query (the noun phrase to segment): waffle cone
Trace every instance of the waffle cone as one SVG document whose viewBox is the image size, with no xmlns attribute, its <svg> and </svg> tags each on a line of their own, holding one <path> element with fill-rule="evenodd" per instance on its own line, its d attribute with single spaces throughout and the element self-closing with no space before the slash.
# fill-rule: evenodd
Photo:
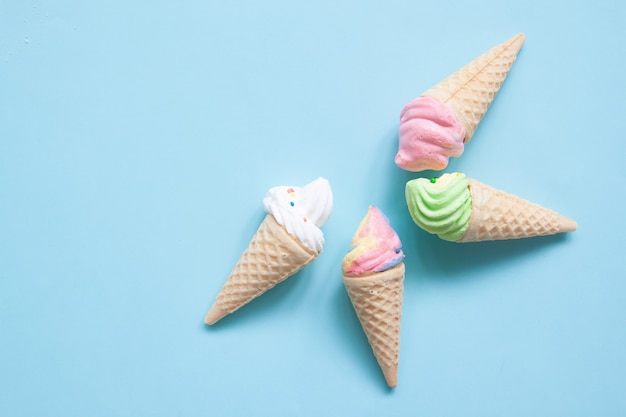
<svg viewBox="0 0 626 417">
<path fill-rule="evenodd" d="M 443 103 L 449 104 L 459 121 L 465 126 L 466 132 L 465 142 L 469 142 L 477 127 L 500 88 L 516 58 L 525 38 L 523 34 L 519 33 L 507 41 L 494 47 L 436 85 L 422 95 L 431 97 Z"/>
<path fill-rule="evenodd" d="M 405 270 L 404 263 L 400 264 L 386 271 L 364 276 L 353 276 L 343 275 L 343 281 L 356 313 L 387 383 L 391 387 L 395 387 L 397 383 L 397 377 L 399 357 L 400 324 L 403 295 L 403 286 Z"/>
<path fill-rule="evenodd" d="M 304 267 L 317 257 L 318 252 L 304 245 L 295 237 L 289 234 L 284 227 L 277 222 L 272 214 L 268 214 L 261 224 L 226 281 L 205 318 L 205 322 L 210 325 L 236 310 Z"/>
<path fill-rule="evenodd" d="M 458 242 L 472 242 L 494 240 L 501 240 L 550 235 L 563 232 L 575 231 L 577 227 L 576 222 L 548 209 L 508 193 L 496 189 L 473 179 L 469 179 L 469 185 L 472 201 L 472 212 L 468 228 L 462 237 Z"/>
</svg>

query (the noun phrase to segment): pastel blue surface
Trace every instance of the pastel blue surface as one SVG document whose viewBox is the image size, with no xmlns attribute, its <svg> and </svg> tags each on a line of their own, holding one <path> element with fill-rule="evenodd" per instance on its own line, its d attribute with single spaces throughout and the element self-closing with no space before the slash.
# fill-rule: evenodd
<svg viewBox="0 0 626 417">
<path fill-rule="evenodd" d="M 625 117 L 626 2 L 601 0 L 580 2 L 508 1 L 365 2 L 121 1 L 0 1 L 0 416 L 401 416 L 622 416 L 626 414 L 626 266 L 624 259 Z M 394 166 L 399 112 L 408 101 L 482 53 L 521 31 L 527 39 L 506 81 L 462 157 L 451 160 L 450 168 L 576 219 L 580 230 L 567 235 L 503 242 L 452 244 L 425 233 L 411 222 L 403 195 L 406 180 L 434 173 L 411 174 Z M 262 218 L 264 193 L 274 185 L 303 185 L 319 176 L 329 179 L 336 199 L 333 213 L 324 228 L 327 246 L 316 262 L 211 328 L 203 324 L 203 317 Z M 406 270 L 398 388 L 388 390 L 341 282 L 340 263 L 370 203 L 385 212 L 404 244 Z"/>
</svg>

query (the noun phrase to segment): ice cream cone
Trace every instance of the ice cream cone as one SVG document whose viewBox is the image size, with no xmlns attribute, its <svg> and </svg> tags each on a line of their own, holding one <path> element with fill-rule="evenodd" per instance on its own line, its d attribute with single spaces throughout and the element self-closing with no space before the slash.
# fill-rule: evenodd
<svg viewBox="0 0 626 417">
<path fill-rule="evenodd" d="M 357 276 L 342 275 L 343 281 L 357 315 L 388 385 L 394 388 L 397 384 L 399 356 L 400 328 L 403 293 L 403 285 L 405 270 L 404 263 L 400 263 L 390 269 L 380 272 Z"/>
<path fill-rule="evenodd" d="M 470 190 L 472 201 L 472 211 L 468 228 L 458 242 L 473 242 L 493 240 L 503 240 L 550 235 L 558 233 L 575 231 L 577 227 L 576 222 L 551 210 L 511 194 L 496 189 L 490 186 L 470 178 Z"/>
<path fill-rule="evenodd" d="M 272 214 L 267 214 L 251 241 L 226 281 L 205 318 L 205 324 L 212 325 L 225 316 L 238 309 L 266 291 L 295 273 L 318 257 L 318 252 L 301 243 L 297 238 L 288 233 L 286 229 L 278 223 Z"/>
<path fill-rule="evenodd" d="M 558 233 L 575 231 L 578 227 L 576 222 L 553 211 L 509 193 L 499 190 L 459 173 L 449 173 L 433 179 L 419 178 L 408 182 L 406 186 L 406 196 L 408 208 L 412 218 L 422 229 L 443 239 L 454 242 L 472 242 L 514 239 L 550 235 Z"/>
<path fill-rule="evenodd" d="M 507 41 L 494 47 L 436 85 L 425 92 L 422 96 L 429 96 L 442 103 L 446 103 L 450 106 L 458 120 L 464 125 L 466 132 L 464 143 L 468 143 L 508 74 L 525 39 L 523 34 L 519 33 Z"/>
</svg>

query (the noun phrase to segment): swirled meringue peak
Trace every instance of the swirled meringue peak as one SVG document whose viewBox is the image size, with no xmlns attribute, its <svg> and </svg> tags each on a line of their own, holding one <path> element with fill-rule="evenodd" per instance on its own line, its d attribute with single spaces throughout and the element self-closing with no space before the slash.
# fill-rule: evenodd
<svg viewBox="0 0 626 417">
<path fill-rule="evenodd" d="M 449 241 L 457 241 L 463 236 L 469 225 L 472 209 L 472 200 L 469 188 L 469 181 L 463 173 L 445 173 L 441 177 L 429 179 L 419 178 L 406 183 L 406 198 L 409 211 L 412 218 L 416 224 L 429 233 L 438 235 L 442 239 Z"/>
<path fill-rule="evenodd" d="M 464 140 L 466 136 L 466 130 L 464 126 L 458 119 L 449 105 L 427 96 L 421 96 L 408 103 L 403 109 L 400 116 L 399 139 L 399 148 L 395 160 L 397 166 L 408 171 L 417 172 L 429 169 L 434 170 L 441 170 L 447 167 L 449 157 L 458 157 L 464 152 Z"/>
<path fill-rule="evenodd" d="M 402 262 L 404 258 L 401 241 L 395 231 L 391 228 L 385 215 L 376 207 L 370 206 L 367 214 L 360 224 L 352 240 L 352 250 L 343 258 L 342 268 L 343 272 L 348 275 L 361 275 L 388 270 Z"/>
<path fill-rule="evenodd" d="M 273 215 L 278 223 L 285 227 L 288 233 L 296 237 L 306 246 L 318 252 L 322 251 L 324 243 L 324 236 L 320 228 L 327 220 L 331 212 L 333 204 L 332 192 L 328 181 L 321 177 L 302 187 L 288 186 L 277 186 L 270 189 L 263 201 L 265 209 L 268 213 Z"/>
</svg>

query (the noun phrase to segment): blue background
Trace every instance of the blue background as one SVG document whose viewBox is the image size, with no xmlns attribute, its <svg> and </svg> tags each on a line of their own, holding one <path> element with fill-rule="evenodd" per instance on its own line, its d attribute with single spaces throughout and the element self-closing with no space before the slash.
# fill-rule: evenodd
<svg viewBox="0 0 626 417">
<path fill-rule="evenodd" d="M 626 414 L 626 275 L 623 237 L 626 169 L 624 140 L 626 7 L 623 1 L 548 2 L 540 1 L 384 1 L 253 2 L 235 1 L 0 1 L 0 414 L 4 416 L 266 416 L 373 415 L 474 416 L 622 416 Z M 410 174 L 394 166 L 399 113 L 403 105 L 474 58 L 520 31 L 528 37 L 506 81 L 463 156 L 452 160 L 447 172 L 457 171 L 543 205 L 578 221 L 579 231 L 565 235 L 505 242 L 450 244 L 424 232 L 411 222 L 403 195 L 406 180 L 434 173 Z M 262 198 L 272 185 L 303 185 L 319 176 L 329 179 L 336 199 L 333 212 L 325 227 L 326 247 L 315 263 L 211 328 L 203 324 L 204 315 L 263 217 Z M 388 390 L 340 280 L 340 263 L 369 204 L 380 206 L 400 236 L 407 257 L 398 388 Z"/>
</svg>

